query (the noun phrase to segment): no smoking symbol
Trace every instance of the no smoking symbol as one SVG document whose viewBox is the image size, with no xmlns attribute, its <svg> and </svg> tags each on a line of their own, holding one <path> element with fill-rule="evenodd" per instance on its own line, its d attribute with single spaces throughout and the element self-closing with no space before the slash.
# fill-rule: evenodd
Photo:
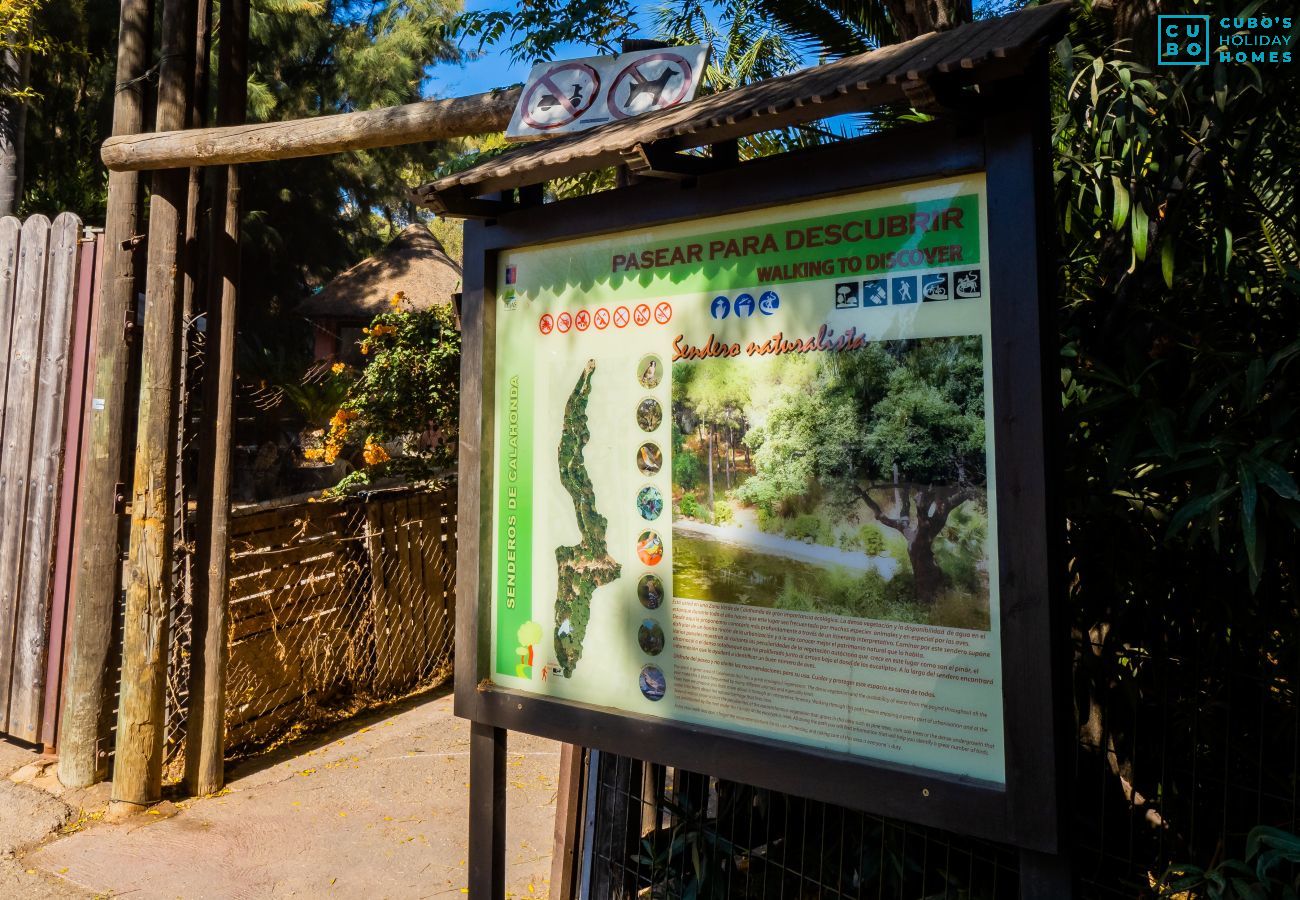
<svg viewBox="0 0 1300 900">
<path fill-rule="evenodd" d="M 539 330 L 543 335 L 548 334 L 552 331 L 554 323 L 551 315 L 547 314 L 543 314 L 539 321 Z"/>
<path fill-rule="evenodd" d="M 610 322 L 610 316 L 608 311 L 603 307 L 597 309 L 593 316 L 594 326 L 600 330 L 607 328 Z"/>
<path fill-rule="evenodd" d="M 567 312 L 561 312 L 556 319 L 556 326 L 561 333 L 567 333 L 572 325 L 572 316 Z"/>
<path fill-rule="evenodd" d="M 654 313 L 655 320 L 660 324 L 666 324 L 671 319 L 672 313 L 672 309 L 670 304 L 666 302 L 661 302 L 656 307 Z"/>
<path fill-rule="evenodd" d="M 630 316 L 628 309 L 623 306 L 619 306 L 614 310 L 613 317 L 614 324 L 620 328 L 624 327 L 628 324 Z"/>
<path fill-rule="evenodd" d="M 633 315 L 634 319 L 637 325 L 644 325 L 648 323 L 651 314 L 650 307 L 645 304 L 640 304 L 636 306 Z"/>
<path fill-rule="evenodd" d="M 574 316 L 574 325 L 578 331 L 584 331 L 590 326 L 590 314 L 585 310 L 581 310 Z"/>
</svg>

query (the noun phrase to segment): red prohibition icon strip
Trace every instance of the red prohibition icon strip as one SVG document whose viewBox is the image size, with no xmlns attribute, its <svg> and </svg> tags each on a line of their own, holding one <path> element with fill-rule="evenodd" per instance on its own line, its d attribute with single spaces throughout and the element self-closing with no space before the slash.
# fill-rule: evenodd
<svg viewBox="0 0 1300 900">
<path fill-rule="evenodd" d="M 666 324 L 671 319 L 672 313 L 671 305 L 667 302 L 661 302 L 655 306 L 654 315 L 656 322 L 660 324 Z"/>
<path fill-rule="evenodd" d="M 556 319 L 556 327 L 560 333 L 567 333 L 572 325 L 572 317 L 567 311 L 559 313 Z"/>
<path fill-rule="evenodd" d="M 552 330 L 554 323 L 552 316 L 549 314 L 544 314 L 540 317 L 539 324 L 539 331 L 544 335 L 549 334 Z"/>
<path fill-rule="evenodd" d="M 624 306 L 618 306 L 613 313 L 613 322 L 617 327 L 622 328 L 628 324 L 630 316 L 629 310 Z"/>
<path fill-rule="evenodd" d="M 574 318 L 574 325 L 578 331 L 586 331 L 591 322 L 590 313 L 584 309 L 577 312 Z"/>
<path fill-rule="evenodd" d="M 593 322 L 596 328 L 600 330 L 607 328 L 610 323 L 610 315 L 607 309 L 602 307 L 597 309 L 593 315 Z"/>
<path fill-rule="evenodd" d="M 644 303 L 636 306 L 633 314 L 636 325 L 644 325 L 648 323 L 651 313 L 650 307 Z"/>
</svg>

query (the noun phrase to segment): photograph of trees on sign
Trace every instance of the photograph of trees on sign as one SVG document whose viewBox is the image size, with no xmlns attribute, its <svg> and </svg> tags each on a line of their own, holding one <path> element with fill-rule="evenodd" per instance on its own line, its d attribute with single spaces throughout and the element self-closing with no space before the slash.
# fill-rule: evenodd
<svg viewBox="0 0 1300 900">
<path fill-rule="evenodd" d="M 990 628 L 984 390 L 981 338 L 965 336 L 875 342 L 861 350 L 745 359 L 722 358 L 674 363 L 672 375 L 673 593 L 693 599 L 977 630 Z"/>
</svg>

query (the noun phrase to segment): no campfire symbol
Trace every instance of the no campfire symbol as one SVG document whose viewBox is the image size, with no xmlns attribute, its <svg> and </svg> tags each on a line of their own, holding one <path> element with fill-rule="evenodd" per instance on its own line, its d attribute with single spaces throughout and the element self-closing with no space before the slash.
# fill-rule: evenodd
<svg viewBox="0 0 1300 900">
<path fill-rule="evenodd" d="M 614 79 L 608 93 L 608 110 L 613 117 L 621 119 L 662 109 L 676 105 L 686 98 L 693 85 L 692 68 L 687 58 L 678 53 L 663 52 L 641 57 L 628 64 Z"/>
<path fill-rule="evenodd" d="M 600 78 L 595 68 L 580 62 L 570 62 L 552 66 L 532 82 L 522 99 L 521 105 L 523 122 L 532 128 L 546 130 L 561 128 L 574 122 L 593 105 L 600 91 Z"/>
</svg>

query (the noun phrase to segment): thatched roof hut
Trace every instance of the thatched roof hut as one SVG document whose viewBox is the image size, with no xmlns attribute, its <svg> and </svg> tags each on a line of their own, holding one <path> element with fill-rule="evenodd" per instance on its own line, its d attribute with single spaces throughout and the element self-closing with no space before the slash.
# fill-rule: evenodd
<svg viewBox="0 0 1300 900">
<path fill-rule="evenodd" d="M 298 311 L 316 325 L 315 356 L 319 359 L 342 358 L 353 355 L 362 330 L 377 314 L 390 310 L 390 299 L 400 290 L 414 309 L 452 302 L 452 295 L 461 289 L 462 271 L 460 264 L 449 257 L 440 241 L 421 223 L 407 227 L 381 251 L 343 272 L 298 306 Z"/>
</svg>

